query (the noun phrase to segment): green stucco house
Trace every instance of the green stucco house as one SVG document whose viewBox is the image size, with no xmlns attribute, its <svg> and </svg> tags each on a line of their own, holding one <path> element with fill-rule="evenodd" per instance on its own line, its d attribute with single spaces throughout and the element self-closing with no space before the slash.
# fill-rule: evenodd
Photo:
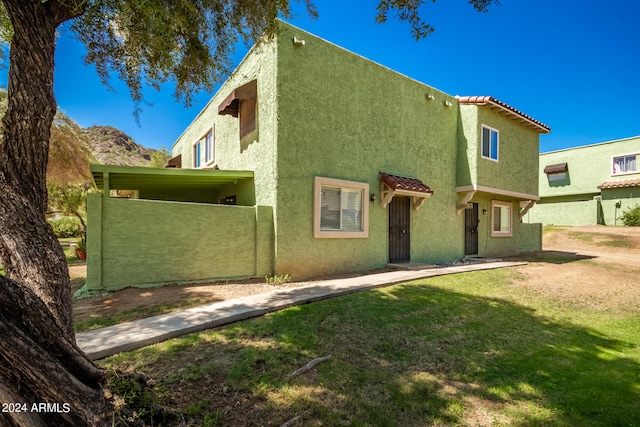
<svg viewBox="0 0 640 427">
<path fill-rule="evenodd" d="M 100 192 L 89 197 L 88 264 L 87 289 L 118 289 L 126 286 L 198 281 L 225 278 L 288 274 L 297 279 L 334 273 L 378 269 L 390 263 L 442 263 L 468 256 L 489 257 L 511 255 L 541 249 L 541 225 L 521 223 L 521 218 L 538 200 L 538 171 L 539 135 L 550 131 L 549 127 L 506 104 L 488 96 L 454 97 L 393 71 L 281 21 L 278 36 L 259 41 L 172 147 L 173 158 L 166 169 L 95 166 L 91 169 Z"/>
<path fill-rule="evenodd" d="M 528 222 L 541 223 L 547 225 L 622 225 L 619 218 L 623 212 L 640 204 L 640 136 L 585 146 L 549 152 L 540 155 L 539 170 L 539 183 L 540 199 L 534 208 L 530 210 L 524 219 Z"/>
</svg>

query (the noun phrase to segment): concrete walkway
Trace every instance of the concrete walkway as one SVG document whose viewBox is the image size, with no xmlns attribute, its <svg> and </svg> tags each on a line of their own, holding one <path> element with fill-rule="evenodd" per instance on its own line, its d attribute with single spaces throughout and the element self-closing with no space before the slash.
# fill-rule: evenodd
<svg viewBox="0 0 640 427">
<path fill-rule="evenodd" d="M 407 271 L 401 270 L 341 279 L 321 281 L 314 284 L 296 288 L 291 288 L 218 302 L 185 310 L 116 325 L 82 333 L 76 335 L 78 345 L 93 360 L 100 359 L 120 352 L 132 350 L 197 331 L 208 329 L 259 316 L 288 307 L 325 299 L 374 288 L 417 279 L 473 271 L 509 267 L 526 264 L 522 262 L 489 262 L 439 268 L 413 269 Z"/>
</svg>

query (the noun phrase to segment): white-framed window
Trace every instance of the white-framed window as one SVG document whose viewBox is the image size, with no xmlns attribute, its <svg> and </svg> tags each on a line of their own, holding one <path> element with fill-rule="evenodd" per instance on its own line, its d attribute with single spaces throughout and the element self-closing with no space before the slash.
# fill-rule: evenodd
<svg viewBox="0 0 640 427">
<path fill-rule="evenodd" d="M 633 154 L 627 154 L 618 156 L 614 156 L 612 160 L 612 175 L 616 175 L 634 173 L 638 172 L 638 158 L 640 154 L 635 153 Z"/>
<path fill-rule="evenodd" d="M 205 155 L 205 164 L 211 164 L 214 160 L 214 129 L 213 127 L 204 135 Z"/>
<path fill-rule="evenodd" d="M 491 232 L 491 237 L 512 237 L 512 209 L 513 205 L 511 202 L 507 202 L 492 200 L 491 205 L 492 209 Z"/>
<path fill-rule="evenodd" d="M 499 143 L 499 131 L 486 125 L 482 125 L 482 157 L 485 158 L 496 161 L 498 161 Z"/>
<path fill-rule="evenodd" d="M 314 238 L 368 238 L 368 197 L 369 187 L 367 183 L 320 177 L 314 177 Z"/>
<path fill-rule="evenodd" d="M 208 130 L 204 134 L 193 146 L 193 168 L 199 168 L 213 163 L 215 157 L 214 130 L 213 126 Z"/>
<path fill-rule="evenodd" d="M 200 168 L 202 164 L 202 141 L 197 141 L 193 146 L 193 167 L 196 168 Z"/>
</svg>

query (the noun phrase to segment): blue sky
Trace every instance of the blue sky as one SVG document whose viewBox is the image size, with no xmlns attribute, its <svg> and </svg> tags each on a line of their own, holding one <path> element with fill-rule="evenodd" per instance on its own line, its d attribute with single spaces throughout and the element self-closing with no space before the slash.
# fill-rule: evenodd
<svg viewBox="0 0 640 427">
<path fill-rule="evenodd" d="M 491 95 L 552 127 L 552 133 L 540 137 L 541 152 L 640 135 L 640 2 L 623 0 L 569 2 L 560 0 L 501 0 L 501 6 L 492 6 L 489 13 L 478 13 L 464 0 L 443 0 L 423 6 L 423 17 L 437 29 L 434 34 L 418 42 L 411 38 L 408 26 L 391 19 L 384 25 L 374 24 L 376 0 L 361 1 L 314 0 L 321 17 L 313 20 L 297 5 L 298 16 L 289 22 L 303 29 L 387 67 L 452 95 Z M 63 27 L 58 42 L 56 55 L 55 90 L 59 107 L 82 126 L 105 125 L 117 127 L 128 134 L 138 143 L 151 148 L 169 148 L 213 95 L 201 92 L 188 109 L 174 99 L 172 85 L 167 85 L 159 92 L 149 88 L 144 94 L 153 106 L 144 106 L 139 126 L 132 117 L 133 105 L 125 86 L 114 80 L 115 93 L 101 84 L 94 68 L 83 64 L 83 48 Z M 240 44 L 235 55 L 236 64 L 242 59 L 248 48 Z M 6 70 L 0 73 L 0 84 L 6 86 Z"/>
</svg>

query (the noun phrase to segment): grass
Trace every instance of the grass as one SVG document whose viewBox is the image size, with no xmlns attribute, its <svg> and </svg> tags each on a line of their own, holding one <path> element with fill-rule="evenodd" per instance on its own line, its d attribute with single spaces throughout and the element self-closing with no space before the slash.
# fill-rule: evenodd
<svg viewBox="0 0 640 427">
<path fill-rule="evenodd" d="M 501 269 L 438 277 L 295 307 L 223 328 L 191 335 L 104 360 L 102 366 L 141 370 L 157 379 L 158 392 L 192 425 L 280 425 L 297 417 L 297 425 L 406 426 L 504 425 L 533 426 L 581 426 L 638 425 L 640 421 L 640 344 L 639 315 L 605 312 L 539 296 L 516 284 L 522 279 L 514 270 Z M 289 374 L 314 358 L 331 354 L 331 359 L 305 374 L 291 378 Z"/>
<path fill-rule="evenodd" d="M 587 243 L 594 244 L 598 246 L 604 246 L 622 248 L 631 248 L 631 241 L 628 237 L 615 234 L 598 234 L 582 232 L 570 232 L 569 236 Z"/>
</svg>

